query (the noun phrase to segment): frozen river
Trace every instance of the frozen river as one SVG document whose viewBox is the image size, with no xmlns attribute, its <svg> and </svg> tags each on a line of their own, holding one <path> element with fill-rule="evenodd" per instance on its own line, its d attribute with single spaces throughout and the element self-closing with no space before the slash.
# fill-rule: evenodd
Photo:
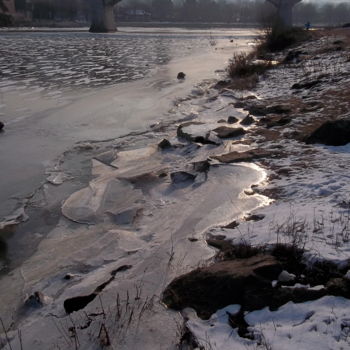
<svg viewBox="0 0 350 350">
<path fill-rule="evenodd" d="M 171 152 L 158 152 L 157 144 L 164 136 L 177 144 L 176 127 L 170 122 L 196 115 L 215 124 L 228 113 L 243 115 L 231 105 L 232 97 L 218 96 L 210 100 L 210 94 L 218 94 L 208 83 L 224 76 L 224 69 L 233 52 L 247 50 L 253 44 L 256 33 L 248 30 L 205 30 L 124 28 L 119 33 L 107 35 L 94 35 L 83 32 L 32 32 L 0 33 L 0 120 L 5 121 L 5 130 L 0 136 L 0 223 L 18 208 L 25 207 L 24 223 L 0 229 L 0 315 L 8 326 L 15 319 L 15 327 L 21 327 L 28 348 L 44 349 L 63 340 L 46 317 L 53 315 L 64 322 L 68 319 L 63 308 L 64 301 L 77 295 L 86 295 L 109 280 L 103 298 L 110 306 L 116 293 L 128 293 L 142 284 L 142 299 L 138 295 L 135 300 L 152 300 L 159 297 L 166 284 L 173 278 L 212 257 L 213 251 L 207 247 L 203 235 L 211 227 L 222 224 L 262 204 L 260 197 L 242 196 L 242 190 L 263 180 L 264 174 L 258 169 L 243 165 L 214 165 L 207 176 L 198 175 L 193 185 L 172 183 L 170 175 L 189 166 L 197 160 L 206 159 L 210 153 L 227 151 L 225 143 L 218 147 L 180 144 Z M 153 349 L 165 339 L 169 344 L 177 341 L 176 329 L 179 316 L 167 310 L 157 301 L 150 308 L 149 320 L 123 337 L 123 349 Z M 23 299 L 38 290 L 48 296 L 48 306 L 27 313 L 23 311 Z M 120 278 L 110 279 L 111 271 L 117 271 L 122 265 L 129 267 Z M 148 329 L 148 321 L 160 330 L 159 339 L 154 337 L 153 329 Z M 159 121 L 168 122 L 166 128 L 149 128 Z M 177 81 L 179 71 L 187 73 L 185 81 Z M 63 276 L 71 273 L 74 279 L 68 282 Z M 92 302 L 89 311 L 97 307 Z M 222 111 L 223 105 L 231 109 Z"/>
<path fill-rule="evenodd" d="M 29 193 L 42 182 L 45 165 L 78 141 L 93 139 L 101 140 L 115 137 L 134 131 L 143 129 L 166 114 L 172 101 L 177 97 L 185 96 L 194 84 L 204 79 L 217 76 L 215 69 L 223 69 L 234 49 L 245 49 L 248 43 L 253 41 L 255 32 L 247 30 L 201 30 L 124 28 L 118 34 L 98 35 L 81 32 L 34 32 L 0 33 L 0 118 L 6 125 L 6 132 L 1 134 L 0 171 L 0 218 L 11 213 L 17 204 L 17 198 Z M 175 79 L 178 71 L 186 71 L 187 80 L 180 85 Z"/>
</svg>

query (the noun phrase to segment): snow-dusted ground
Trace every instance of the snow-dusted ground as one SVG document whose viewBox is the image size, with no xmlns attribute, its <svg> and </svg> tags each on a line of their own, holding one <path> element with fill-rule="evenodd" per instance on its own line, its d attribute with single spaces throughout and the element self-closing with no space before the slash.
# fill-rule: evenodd
<svg viewBox="0 0 350 350">
<path fill-rule="evenodd" d="M 350 153 L 348 145 L 339 147 L 318 145 L 311 145 L 295 140 L 295 136 L 312 129 L 312 124 L 318 125 L 323 121 L 349 116 L 350 101 L 349 96 L 350 87 L 349 32 L 346 38 L 338 32 L 298 47 L 303 53 L 302 60 L 298 63 L 280 66 L 268 72 L 260 82 L 254 94 L 262 101 L 267 100 L 266 104 L 283 103 L 292 106 L 291 121 L 288 125 L 271 127 L 270 134 L 263 133 L 263 128 L 255 127 L 255 132 L 249 138 L 250 147 L 273 151 L 280 150 L 280 155 L 263 161 L 261 165 L 267 170 L 269 179 L 264 186 L 253 186 L 249 193 L 259 192 L 272 195 L 277 199 L 271 204 L 256 211 L 263 219 L 259 221 L 246 221 L 242 215 L 237 229 L 228 229 L 216 228 L 209 231 L 214 235 L 224 235 L 234 243 L 244 243 L 263 247 L 279 243 L 286 243 L 305 249 L 304 258 L 305 262 L 311 265 L 316 261 L 331 261 L 342 266 L 349 266 L 350 253 L 349 170 Z M 348 310 L 350 306 L 348 299 L 328 296 L 315 301 L 297 304 L 291 302 L 281 307 L 276 312 L 265 309 L 244 314 L 254 340 L 242 338 L 228 324 L 228 313 L 237 313 L 240 307 L 234 305 L 218 311 L 207 321 L 200 320 L 192 310 L 185 312 L 189 319 L 187 326 L 204 349 L 346 349 L 350 347 Z M 306 79 L 311 80 L 321 79 L 321 83 L 313 88 L 296 91 L 291 89 L 292 85 Z M 338 52 L 335 48 L 340 39 L 344 48 Z"/>
</svg>

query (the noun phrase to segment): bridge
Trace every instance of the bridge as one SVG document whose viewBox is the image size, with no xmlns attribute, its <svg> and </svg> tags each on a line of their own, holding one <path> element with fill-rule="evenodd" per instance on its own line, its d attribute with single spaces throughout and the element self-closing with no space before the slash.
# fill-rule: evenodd
<svg viewBox="0 0 350 350">
<path fill-rule="evenodd" d="M 269 2 L 274 5 L 277 9 L 277 11 L 279 19 L 283 25 L 287 27 L 291 27 L 293 23 L 293 10 L 294 6 L 302 1 L 303 0 L 266 0 Z"/>
<path fill-rule="evenodd" d="M 115 5 L 123 0 L 90 0 L 92 20 L 90 31 L 103 33 L 116 31 L 116 26 L 114 13 L 114 9 Z M 292 16 L 293 8 L 296 4 L 301 2 L 303 0 L 266 0 L 274 5 L 277 9 L 278 16 L 282 24 L 288 27 L 292 26 Z"/>
</svg>

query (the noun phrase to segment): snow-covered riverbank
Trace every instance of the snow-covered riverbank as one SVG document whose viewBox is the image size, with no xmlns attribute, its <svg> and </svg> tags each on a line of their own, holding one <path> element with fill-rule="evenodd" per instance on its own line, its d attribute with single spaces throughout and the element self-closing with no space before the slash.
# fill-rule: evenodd
<svg viewBox="0 0 350 350">
<path fill-rule="evenodd" d="M 254 297 L 247 291 L 246 305 L 231 305 L 213 314 L 208 321 L 199 319 L 195 313 L 189 310 L 184 313 L 188 319 L 187 326 L 194 336 L 194 343 L 206 349 L 345 349 L 349 347 L 349 332 L 348 313 L 350 293 L 349 284 L 350 253 L 349 226 L 349 131 L 346 126 L 349 122 L 350 60 L 350 34 L 348 30 L 336 30 L 322 33 L 320 37 L 276 56 L 276 60 L 284 60 L 283 64 L 271 70 L 261 79 L 254 93 L 255 98 L 243 99 L 235 105 L 249 112 L 254 117 L 251 132 L 245 139 L 245 143 L 257 151 L 239 155 L 233 154 L 222 157 L 222 161 L 234 162 L 243 157 L 248 158 L 265 168 L 268 174 L 268 181 L 262 186 L 253 186 L 247 194 L 264 193 L 275 200 L 272 204 L 254 212 L 254 221 L 250 217 L 242 218 L 228 228 L 219 227 L 209 231 L 210 237 L 223 237 L 235 246 L 257 247 L 261 253 L 282 244 L 298 250 L 294 258 L 299 257 L 294 263 L 286 263 L 288 256 L 274 255 L 282 266 L 289 266 L 289 271 L 270 275 L 273 288 L 268 292 L 262 305 L 258 291 Z M 288 294 L 290 302 L 280 307 L 268 308 L 274 304 L 277 293 Z M 166 297 L 174 304 L 171 293 L 182 293 L 179 286 L 187 281 L 185 277 L 172 285 Z M 257 301 L 262 310 L 255 309 L 247 306 Z M 242 266 L 249 263 L 249 256 L 246 263 L 243 258 Z M 200 272 L 197 277 L 187 277 L 200 279 Z M 299 299 L 299 304 L 291 302 Z"/>
<path fill-rule="evenodd" d="M 275 67 L 262 76 L 256 90 L 243 92 L 230 88 L 218 89 L 212 79 L 197 85 L 188 96 L 177 100 L 173 107 L 173 118 L 165 118 L 151 126 L 150 130 L 105 142 L 85 142 L 66 152 L 49 174 L 49 180 L 30 200 L 39 207 L 61 211 L 46 239 L 41 242 L 37 252 L 11 273 L 0 287 L 7 315 L 21 306 L 15 325 L 8 333 L 13 349 L 20 349 L 20 340 L 30 348 L 40 349 L 61 348 L 96 349 L 109 346 L 121 349 L 177 349 L 181 341 L 183 349 L 340 349 L 348 348 L 349 323 L 346 310 L 349 306 L 349 260 L 348 147 L 313 145 L 315 130 L 326 121 L 347 118 L 349 107 L 349 40 L 346 32 L 332 32 L 294 48 L 289 61 Z M 166 308 L 162 302 L 162 294 L 167 286 L 176 286 L 177 277 L 194 271 L 192 275 L 215 272 L 215 279 L 231 265 L 230 278 L 253 278 L 259 285 L 240 286 L 232 293 L 220 294 L 213 304 L 218 305 L 234 295 L 246 304 L 228 306 L 212 315 L 209 321 L 199 319 L 193 310 L 185 309 L 185 333 L 181 314 Z M 209 282 L 200 287 L 169 288 L 164 301 L 171 306 L 182 305 L 198 307 L 198 314 L 205 316 L 212 307 L 200 308 L 203 296 L 214 294 L 223 285 L 213 287 Z M 205 241 L 214 246 L 224 248 L 227 240 L 250 254 L 247 260 L 232 259 L 234 252 L 222 250 L 223 256 L 233 254 L 228 260 L 203 270 L 196 268 L 214 263 L 216 253 Z M 292 249 L 279 259 L 254 248 L 268 247 L 280 243 L 291 245 Z M 302 253 L 303 260 L 283 262 L 291 252 Z M 84 168 L 92 171 L 82 182 L 77 175 Z M 287 56 L 285 52 L 275 57 L 281 61 Z M 276 307 L 271 311 L 254 305 Z M 8 294 L 7 285 L 12 285 L 13 294 Z M 20 299 L 28 292 L 27 303 Z M 295 304 L 288 300 L 309 302 Z M 248 293 L 240 295 L 240 287 Z M 195 302 L 186 304 L 193 297 Z"/>
</svg>

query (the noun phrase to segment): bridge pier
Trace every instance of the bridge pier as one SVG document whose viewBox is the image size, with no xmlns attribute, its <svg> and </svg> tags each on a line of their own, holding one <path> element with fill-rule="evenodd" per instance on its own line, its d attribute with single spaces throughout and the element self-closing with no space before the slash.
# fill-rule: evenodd
<svg viewBox="0 0 350 350">
<path fill-rule="evenodd" d="M 115 32 L 117 30 L 116 25 L 114 11 L 115 5 L 122 0 L 90 0 L 91 17 L 91 21 L 90 32 L 101 33 Z"/>
<path fill-rule="evenodd" d="M 283 25 L 287 27 L 291 27 L 293 24 L 293 9 L 296 4 L 302 1 L 303 0 L 266 0 L 269 2 L 273 4 L 277 9 L 278 15 L 280 20 Z"/>
</svg>

